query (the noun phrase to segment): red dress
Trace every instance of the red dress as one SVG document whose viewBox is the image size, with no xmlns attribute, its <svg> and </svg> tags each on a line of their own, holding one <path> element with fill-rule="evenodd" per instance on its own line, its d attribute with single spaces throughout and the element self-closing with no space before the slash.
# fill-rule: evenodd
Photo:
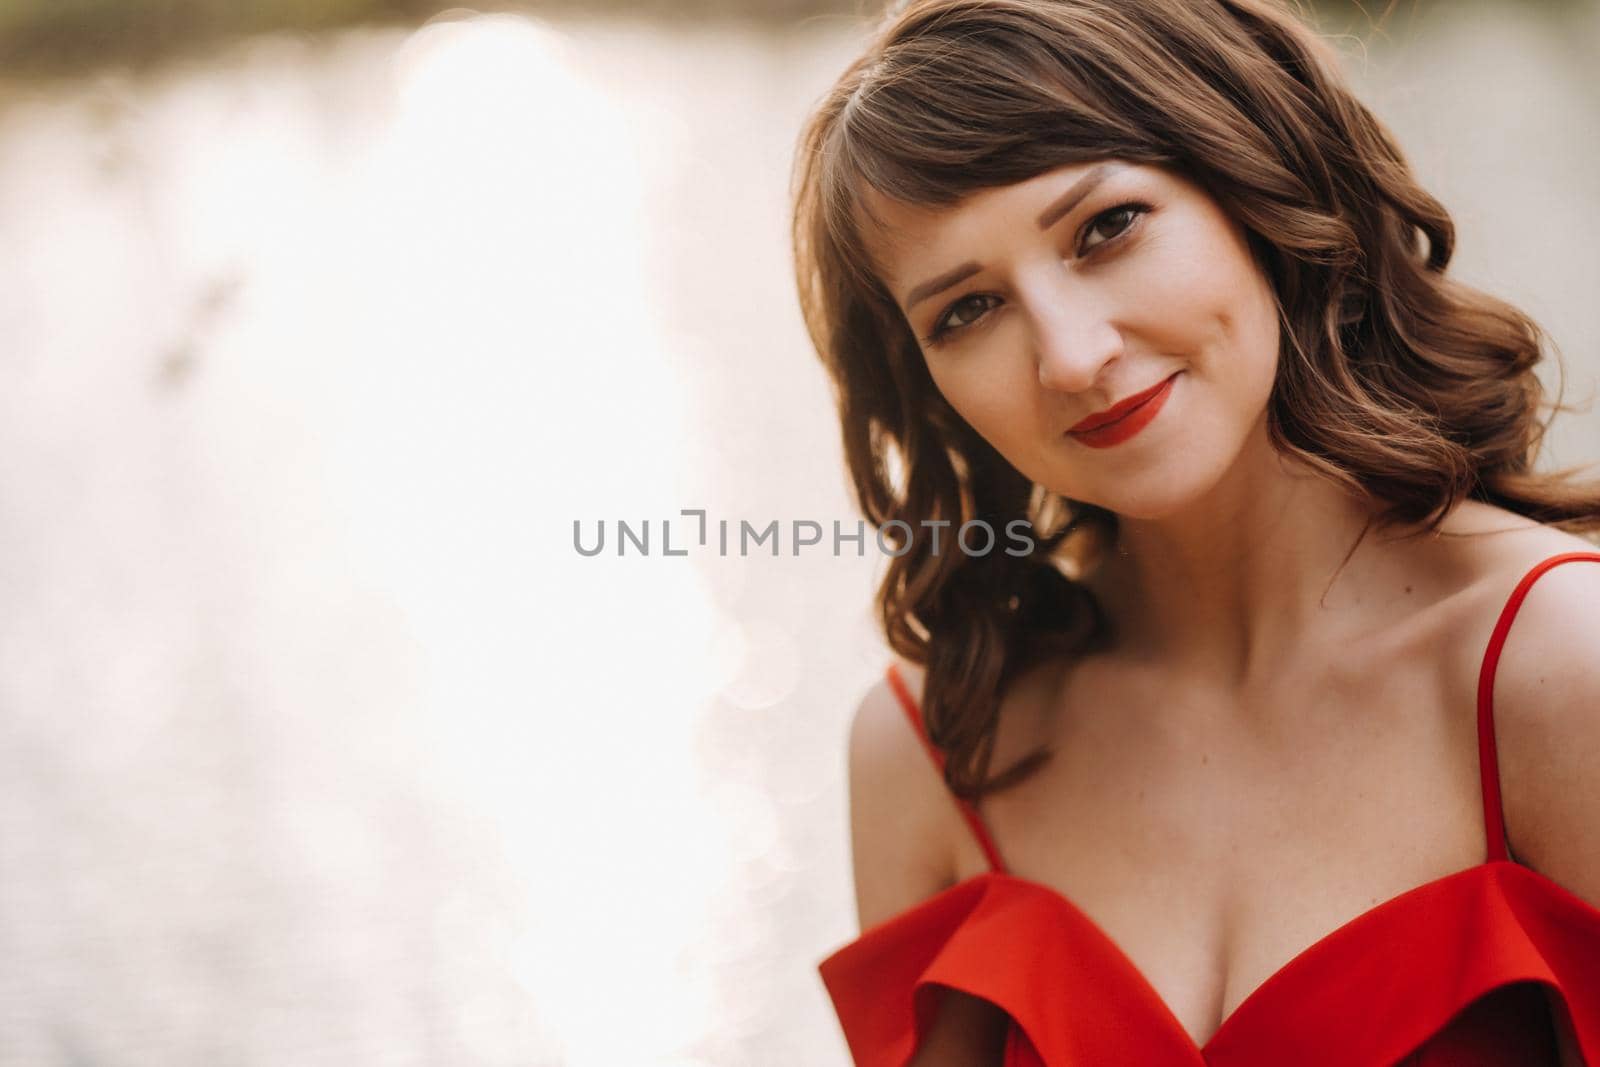
<svg viewBox="0 0 1600 1067">
<path fill-rule="evenodd" d="M 1345 923 L 1296 955 L 1237 1006 L 1203 1047 L 1197 1045 L 1133 963 L 1090 918 L 1053 888 L 1008 874 L 975 809 L 961 805 L 992 867 L 868 929 L 818 965 L 857 1067 L 903 1067 L 927 1031 L 942 986 L 992 1001 L 1011 1018 L 1003 1067 L 1389 1067 L 1519 1067 L 1556 1064 L 1554 1025 L 1569 1028 L 1587 1063 L 1600 1067 L 1600 910 L 1508 856 L 1501 812 L 1491 701 L 1496 663 L 1515 613 L 1535 579 L 1555 565 L 1580 559 L 1600 562 L 1600 552 L 1573 552 L 1543 560 L 1521 579 L 1498 618 L 1482 664 L 1477 691 L 1480 769 L 1488 856 L 1484 862 L 1406 891 Z M 888 679 L 920 736 L 921 716 L 892 664 Z M 1544 991 L 1551 990 L 1569 1018 L 1553 1021 Z"/>
</svg>

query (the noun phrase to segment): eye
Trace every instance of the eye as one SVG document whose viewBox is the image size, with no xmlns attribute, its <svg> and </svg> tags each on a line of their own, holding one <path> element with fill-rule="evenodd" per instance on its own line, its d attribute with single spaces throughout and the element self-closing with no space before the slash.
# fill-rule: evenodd
<svg viewBox="0 0 1600 1067">
<path fill-rule="evenodd" d="M 985 294 L 970 294 L 953 302 L 942 313 L 924 342 L 931 345 L 936 344 L 950 334 L 970 326 L 977 321 L 998 302 L 998 298 Z"/>
<path fill-rule="evenodd" d="M 1134 201 L 1123 203 L 1101 212 L 1090 219 L 1079 233 L 1077 255 L 1084 256 L 1127 235 L 1151 209 L 1149 204 Z M 939 345 L 953 334 L 973 326 L 981 321 L 987 313 L 1002 302 L 999 298 L 986 294 L 968 294 L 945 307 L 928 335 L 922 338 L 924 345 L 931 347 Z"/>
<path fill-rule="evenodd" d="M 1089 221 L 1081 233 L 1078 248 L 1079 254 L 1083 255 L 1126 234 L 1149 209 L 1147 205 L 1136 203 L 1125 203 L 1102 212 Z"/>
</svg>

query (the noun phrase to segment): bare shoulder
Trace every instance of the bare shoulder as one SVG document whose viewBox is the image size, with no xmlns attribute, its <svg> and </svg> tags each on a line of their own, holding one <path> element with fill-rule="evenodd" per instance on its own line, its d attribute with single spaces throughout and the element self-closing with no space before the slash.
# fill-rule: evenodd
<svg viewBox="0 0 1600 1067">
<path fill-rule="evenodd" d="M 1566 552 L 1600 552 L 1596 544 L 1575 535 L 1491 505 L 1469 500 L 1458 507 L 1441 527 L 1436 556 L 1441 581 L 1464 612 L 1458 619 L 1467 628 L 1481 629 L 1484 641 L 1517 582 L 1541 561 Z M 1538 588 L 1553 580 L 1554 574 L 1535 583 Z M 1465 641 L 1465 632 L 1456 636 Z M 1522 626 L 1520 611 L 1517 626 Z"/>
<path fill-rule="evenodd" d="M 1515 857 L 1600 907 L 1600 778 L 1592 771 L 1600 757 L 1600 558 L 1564 563 L 1541 573 L 1527 591 L 1508 630 L 1496 664 L 1492 699 L 1504 817 Z M 1484 553 L 1474 654 L 1481 659 L 1493 628 L 1517 584 L 1540 562 L 1568 552 L 1600 554 L 1595 544 L 1557 529 L 1531 524 Z"/>
<path fill-rule="evenodd" d="M 880 676 L 862 697 L 852 721 L 849 744 L 849 775 L 852 851 L 859 923 L 863 931 L 897 915 L 956 883 L 956 841 L 965 828 L 956 804 L 887 677 Z M 992 1004 L 956 990 L 945 990 L 930 1027 L 916 1051 L 914 1067 L 998 1062 L 1006 1036 L 1008 1018 Z M 897 659 L 898 671 L 916 708 L 921 707 L 924 673 L 921 668 Z"/>
<path fill-rule="evenodd" d="M 1487 505 L 1473 503 L 1471 511 L 1460 509 L 1461 520 L 1452 524 L 1461 541 L 1451 555 L 1458 585 L 1473 617 L 1472 624 L 1482 635 L 1475 651 L 1482 653 L 1495 622 L 1519 582 L 1542 561 L 1567 553 L 1600 554 L 1600 546 L 1575 535 Z M 1593 595 L 1600 579 L 1600 566 L 1583 560 L 1544 572 L 1533 583 L 1518 610 L 1497 670 L 1500 677 L 1510 679 L 1573 647 L 1570 641 L 1563 643 L 1546 640 L 1579 625 L 1600 607 Z M 1522 656 L 1512 657 L 1512 640 L 1521 646 Z"/>
<path fill-rule="evenodd" d="M 905 708 L 885 677 L 880 677 L 864 692 L 851 723 L 848 758 L 852 858 L 859 920 L 863 930 L 898 913 L 954 883 L 954 834 L 960 815 L 938 769 L 912 725 Z M 899 670 L 914 700 L 920 701 L 922 671 L 902 662 Z"/>
</svg>

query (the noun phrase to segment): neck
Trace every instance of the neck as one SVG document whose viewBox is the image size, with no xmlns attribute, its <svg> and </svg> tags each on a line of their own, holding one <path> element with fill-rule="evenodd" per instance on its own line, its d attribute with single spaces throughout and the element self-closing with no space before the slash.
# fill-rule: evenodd
<svg viewBox="0 0 1600 1067">
<path fill-rule="evenodd" d="M 1091 582 L 1111 619 L 1118 649 L 1138 659 L 1158 660 L 1179 674 L 1237 689 L 1265 681 L 1300 648 L 1332 639 L 1358 615 L 1367 619 L 1397 598 L 1404 583 L 1403 566 L 1395 555 L 1375 547 L 1374 506 L 1261 442 L 1207 496 L 1172 514 L 1153 519 L 1120 517 L 1117 543 L 1108 549 Z"/>
</svg>

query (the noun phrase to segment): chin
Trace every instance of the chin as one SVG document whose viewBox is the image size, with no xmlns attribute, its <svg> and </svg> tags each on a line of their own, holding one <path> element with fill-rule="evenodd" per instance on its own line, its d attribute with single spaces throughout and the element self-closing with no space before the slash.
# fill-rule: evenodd
<svg viewBox="0 0 1600 1067">
<path fill-rule="evenodd" d="M 1200 507 L 1220 481 L 1220 473 L 1198 468 L 1192 463 L 1173 462 L 1150 469 L 1139 476 L 1125 479 L 1119 484 L 1094 492 L 1079 484 L 1076 493 L 1069 491 L 1061 494 L 1070 499 L 1095 505 L 1112 512 L 1121 518 L 1140 521 L 1157 521 L 1179 517 Z"/>
<path fill-rule="evenodd" d="M 1140 521 L 1158 521 L 1174 518 L 1191 511 L 1200 498 L 1200 494 L 1177 496 L 1166 494 L 1153 494 L 1144 497 L 1124 498 L 1101 505 L 1122 519 Z"/>
</svg>

